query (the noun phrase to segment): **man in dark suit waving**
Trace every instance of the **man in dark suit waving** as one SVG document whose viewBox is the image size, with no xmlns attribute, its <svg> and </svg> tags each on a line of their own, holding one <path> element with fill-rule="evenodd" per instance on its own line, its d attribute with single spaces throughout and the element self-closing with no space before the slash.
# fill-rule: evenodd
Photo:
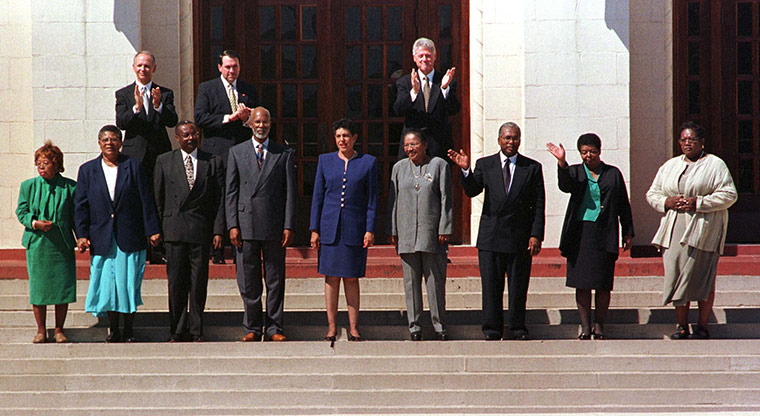
<svg viewBox="0 0 760 416">
<path fill-rule="evenodd" d="M 485 190 L 485 195 L 480 222 L 477 242 L 479 265 L 482 283 L 483 324 L 482 329 L 487 340 L 497 340 L 502 338 L 504 328 L 503 307 L 504 277 L 506 272 L 508 283 L 509 317 L 510 339 L 529 340 L 525 319 L 525 310 L 532 258 L 540 252 L 544 234 L 545 191 L 541 164 L 518 153 L 521 137 L 520 127 L 509 121 L 500 127 L 498 141 L 501 151 L 496 154 L 478 159 L 474 172 L 470 170 L 469 157 L 462 151 L 448 150 L 449 157 L 462 169 L 464 190 L 468 197 L 473 198 Z"/>
<path fill-rule="evenodd" d="M 164 235 L 166 247 L 170 326 L 170 342 L 185 340 L 202 341 L 203 322 L 202 317 L 206 299 L 209 265 L 209 245 L 220 247 L 225 229 L 223 196 L 225 175 L 222 159 L 198 149 L 200 142 L 200 131 L 191 121 L 181 121 L 175 129 L 175 137 L 180 149 L 160 155 L 156 163 L 154 178 L 154 189 L 156 204 Z"/>
<path fill-rule="evenodd" d="M 398 159 L 406 157 L 403 147 L 403 138 L 410 129 L 426 130 L 428 138 L 428 146 L 427 153 L 431 156 L 438 156 L 446 160 L 447 150 L 453 147 L 451 128 L 448 117 L 459 112 L 461 105 L 456 94 L 455 68 L 450 68 L 445 73 L 435 72 L 434 67 L 437 56 L 435 45 L 433 41 L 427 38 L 420 38 L 415 41 L 412 49 L 415 66 L 410 75 L 403 76 L 396 81 L 397 95 L 393 108 L 396 115 L 404 117 L 404 126 L 398 151 Z"/>
<path fill-rule="evenodd" d="M 241 71 L 241 66 L 238 54 L 233 50 L 225 50 L 218 58 L 218 70 L 222 76 L 199 84 L 194 113 L 195 122 L 202 131 L 203 137 L 201 149 L 209 153 L 219 156 L 226 163 L 229 150 L 232 146 L 250 139 L 253 131 L 247 124 L 251 114 L 251 109 L 259 105 L 258 95 L 256 90 L 253 86 L 238 79 Z M 213 251 L 213 262 L 217 264 L 224 264 L 223 247 Z"/>
<path fill-rule="evenodd" d="M 172 149 L 166 127 L 173 127 L 177 124 L 178 118 L 175 108 L 173 93 L 171 89 L 158 85 L 151 80 L 157 68 L 154 56 L 148 51 L 140 51 L 134 56 L 132 68 L 136 76 L 136 81 L 120 89 L 115 93 L 116 101 L 115 109 L 116 113 L 116 124 L 120 129 L 125 131 L 122 153 L 140 160 L 150 183 L 156 158 L 161 154 Z"/>
<path fill-rule="evenodd" d="M 286 247 L 292 244 L 296 218 L 296 175 L 293 150 L 270 139 L 271 117 L 267 108 L 257 107 L 252 112 L 251 123 L 254 137 L 231 148 L 228 157 L 226 175 L 226 217 L 230 241 L 236 248 L 236 273 L 239 289 L 244 305 L 243 325 L 247 333 L 241 341 L 259 341 L 262 337 L 262 327 L 266 328 L 266 339 L 273 341 L 286 341 L 283 332 L 283 310 L 285 287 L 285 263 Z M 266 320 L 262 315 L 262 277 L 267 289 Z"/>
</svg>

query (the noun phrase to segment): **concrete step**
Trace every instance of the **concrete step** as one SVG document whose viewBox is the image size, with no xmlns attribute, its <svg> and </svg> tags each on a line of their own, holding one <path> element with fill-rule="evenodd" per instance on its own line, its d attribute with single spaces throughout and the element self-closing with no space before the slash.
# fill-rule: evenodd
<svg viewBox="0 0 760 416">
<path fill-rule="evenodd" d="M 674 322 L 665 324 L 605 324 L 606 335 L 611 339 L 665 339 L 676 330 Z M 574 324 L 554 325 L 527 324 L 531 337 L 536 340 L 574 340 L 580 332 L 579 326 Z M 744 324 L 710 324 L 710 334 L 713 339 L 756 339 L 760 333 L 760 323 L 748 323 Z M 409 332 L 405 325 L 369 325 L 360 323 L 360 330 L 363 337 L 370 341 L 409 340 Z M 291 341 L 321 341 L 327 331 L 326 321 L 319 325 L 306 325 L 290 324 L 286 321 L 284 333 Z M 78 328 L 66 327 L 65 332 L 70 341 L 76 343 L 103 343 L 109 330 L 103 326 L 90 328 Z M 246 333 L 240 324 L 232 326 L 204 326 L 204 338 L 208 341 L 237 341 Z M 0 328 L 0 342 L 11 344 L 29 344 L 36 333 L 36 327 L 26 328 Z M 474 322 L 466 325 L 449 325 L 447 330 L 452 340 L 482 340 L 483 336 L 480 324 Z M 134 334 L 139 342 L 165 342 L 169 337 L 168 325 L 164 327 L 135 327 Z M 424 326 L 423 331 L 424 340 L 435 340 L 436 336 L 431 326 Z M 348 327 L 347 323 L 339 323 L 339 341 L 347 338 Z M 48 337 L 52 338 L 53 330 L 48 328 Z"/>
<path fill-rule="evenodd" d="M 19 415 L 60 414 L 131 415 L 333 414 L 369 414 L 452 413 L 469 414 L 518 413 L 669 412 L 760 412 L 760 354 L 756 340 L 660 341 L 643 340 L 591 342 L 560 340 L 516 342 L 338 342 L 332 349 L 326 342 L 132 344 L 0 345 L 0 414 Z"/>
</svg>

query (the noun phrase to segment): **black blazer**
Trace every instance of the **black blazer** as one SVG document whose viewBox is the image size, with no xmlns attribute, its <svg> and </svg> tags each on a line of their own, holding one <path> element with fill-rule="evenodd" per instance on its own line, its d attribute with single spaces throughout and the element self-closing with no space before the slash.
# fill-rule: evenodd
<svg viewBox="0 0 760 416">
<path fill-rule="evenodd" d="M 448 161 L 447 150 L 453 147 L 453 143 L 449 116 L 456 114 L 460 111 L 461 105 L 457 97 L 457 85 L 456 80 L 451 80 L 448 98 L 444 98 L 441 89 L 441 81 L 445 73 L 435 71 L 431 88 L 430 102 L 426 113 L 423 95 L 421 91 L 413 102 L 410 97 L 411 85 L 411 74 L 406 74 L 396 81 L 397 93 L 393 108 L 396 115 L 404 117 L 404 126 L 398 151 L 399 158 L 406 157 L 403 147 L 403 137 L 409 129 L 425 129 L 428 137 L 428 146 L 427 153 L 432 156 L 438 156 Z"/>
<path fill-rule="evenodd" d="M 624 179 L 620 171 L 616 167 L 602 163 L 598 183 L 600 189 L 601 199 L 600 215 L 597 220 L 598 228 L 598 233 L 596 237 L 600 250 L 614 254 L 617 258 L 620 244 L 619 223 L 622 227 L 623 235 L 634 236 L 632 214 Z M 577 213 L 586 192 L 588 179 L 583 164 L 577 164 L 564 168 L 558 167 L 558 181 L 560 190 L 571 194 L 564 220 L 559 249 L 562 255 L 568 258 L 575 258 L 579 250 L 580 233 L 582 221 L 576 219 Z"/>
<path fill-rule="evenodd" d="M 270 138 L 266 158 L 261 168 L 258 167 L 256 152 L 252 138 L 230 149 L 226 169 L 225 199 L 227 230 L 238 226 L 242 240 L 281 240 L 284 228 L 294 230 L 296 225 L 297 177 L 294 161 L 294 150 L 276 142 Z"/>
<path fill-rule="evenodd" d="M 544 232 L 545 191 L 541 163 L 518 154 L 509 194 L 505 194 L 499 153 L 478 159 L 475 169 L 462 180 L 466 195 L 471 198 L 477 196 L 485 188 L 485 197 L 480 222 L 477 243 L 478 249 L 506 253 L 527 252 L 529 237 L 535 237 L 543 242 Z"/>
<path fill-rule="evenodd" d="M 225 175 L 223 162 L 220 157 L 198 150 L 198 158 L 195 183 L 192 190 L 189 189 L 181 149 L 159 155 L 156 163 L 154 177 L 154 190 L 157 209 L 163 232 L 163 240 L 171 242 L 181 242 L 199 244 L 210 244 L 212 235 L 224 235 L 225 231 L 223 194 Z"/>
<path fill-rule="evenodd" d="M 132 111 L 135 104 L 134 91 L 136 83 L 134 82 L 115 92 L 116 100 L 115 110 L 116 114 L 116 126 L 125 131 L 122 153 L 140 160 L 153 159 L 160 154 L 171 150 L 171 144 L 165 127 L 175 127 L 178 121 L 172 90 L 158 85 L 154 82 L 152 88 L 158 87 L 161 92 L 161 102 L 163 106 L 160 114 L 151 107 L 149 117 L 144 107 L 137 115 Z"/>
<path fill-rule="evenodd" d="M 79 169 L 74 199 L 75 209 L 74 213 L 76 238 L 88 238 L 91 243 L 91 255 L 106 255 L 110 252 L 112 237 L 115 238 L 117 246 L 123 251 L 129 253 L 147 248 L 147 237 L 160 232 L 154 201 L 147 178 L 144 172 L 140 161 L 122 154 L 119 158 L 114 200 L 111 201 L 101 164 L 102 155 L 81 165 Z"/>
<path fill-rule="evenodd" d="M 194 116 L 196 125 L 202 130 L 203 136 L 201 143 L 201 150 L 221 157 L 226 161 L 228 151 L 232 146 L 252 137 L 252 130 L 244 126 L 242 121 L 238 120 L 223 124 L 222 122 L 225 115 L 230 115 L 232 112 L 227 93 L 221 78 L 217 78 L 204 82 L 199 85 L 195 106 Z M 238 79 L 236 86 L 238 94 L 238 103 L 243 103 L 250 108 L 254 108 L 260 105 L 256 88 Z"/>
</svg>

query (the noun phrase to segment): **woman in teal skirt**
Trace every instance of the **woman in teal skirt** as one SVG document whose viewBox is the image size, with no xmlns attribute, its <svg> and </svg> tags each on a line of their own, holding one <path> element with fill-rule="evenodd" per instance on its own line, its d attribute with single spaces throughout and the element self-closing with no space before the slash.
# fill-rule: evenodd
<svg viewBox="0 0 760 416">
<path fill-rule="evenodd" d="M 109 315 L 110 331 L 105 342 L 134 342 L 133 323 L 137 307 L 142 305 L 141 286 L 145 265 L 147 242 L 154 246 L 160 242 L 159 226 L 153 196 L 146 176 L 138 159 L 121 154 L 122 133 L 116 126 L 109 125 L 102 127 L 97 137 L 102 155 L 80 166 L 74 201 L 75 209 L 75 230 L 78 238 L 77 243 L 81 251 L 91 249 L 90 282 L 84 310 L 98 316 Z M 123 332 L 118 328 L 122 317 L 124 322 Z"/>
<path fill-rule="evenodd" d="M 64 171 L 63 154 L 58 147 L 48 141 L 34 153 L 36 168 L 40 176 L 21 182 L 16 215 L 25 228 L 22 239 L 22 244 L 27 250 L 26 255 L 30 294 L 30 301 L 32 305 L 37 326 L 37 333 L 33 340 L 34 344 L 46 342 L 46 319 L 47 305 L 55 305 L 55 323 L 54 340 L 58 343 L 68 342 L 63 330 L 69 303 L 76 302 L 76 275 L 74 250 L 76 243 L 73 232 L 74 194 L 76 182 L 60 175 Z"/>
</svg>

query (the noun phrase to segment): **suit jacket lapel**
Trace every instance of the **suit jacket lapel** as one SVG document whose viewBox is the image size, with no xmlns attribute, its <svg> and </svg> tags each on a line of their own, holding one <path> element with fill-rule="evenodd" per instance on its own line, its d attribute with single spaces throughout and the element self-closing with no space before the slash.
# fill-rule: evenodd
<svg viewBox="0 0 760 416">
<path fill-rule="evenodd" d="M 94 167 L 95 172 L 93 176 L 94 184 L 100 191 L 102 193 L 101 198 L 105 198 L 106 201 L 111 201 L 111 206 L 115 205 L 111 199 L 102 166 L 103 160 L 102 154 L 97 158 L 97 162 Z"/>
<path fill-rule="evenodd" d="M 114 207 L 118 206 L 118 201 L 119 203 L 121 193 L 123 189 L 128 176 L 130 175 L 130 169 L 126 161 L 126 157 L 122 155 L 119 155 L 119 163 L 117 169 L 117 177 L 114 194 L 114 199 L 113 203 Z"/>
<path fill-rule="evenodd" d="M 528 169 L 524 165 L 519 153 L 515 164 L 514 173 L 512 177 L 509 194 L 507 196 L 507 202 L 511 203 L 519 194 L 526 181 L 528 174 Z"/>
<path fill-rule="evenodd" d="M 270 138 L 269 146 L 266 154 L 266 158 L 259 173 L 257 182 L 254 188 L 254 195 L 258 190 L 265 182 L 267 178 L 271 173 L 273 169 L 273 167 L 277 162 L 282 153 L 279 150 L 276 143 Z M 256 157 L 254 153 L 254 158 Z M 258 166 L 256 162 L 257 168 Z"/>
<path fill-rule="evenodd" d="M 185 169 L 185 162 L 184 162 L 181 150 L 177 149 L 172 156 L 171 168 L 179 184 L 179 204 L 178 208 L 182 206 L 190 193 L 189 186 L 187 180 L 187 175 Z M 195 177 L 200 177 L 197 173 Z M 180 185 L 184 183 L 184 186 Z"/>
</svg>

